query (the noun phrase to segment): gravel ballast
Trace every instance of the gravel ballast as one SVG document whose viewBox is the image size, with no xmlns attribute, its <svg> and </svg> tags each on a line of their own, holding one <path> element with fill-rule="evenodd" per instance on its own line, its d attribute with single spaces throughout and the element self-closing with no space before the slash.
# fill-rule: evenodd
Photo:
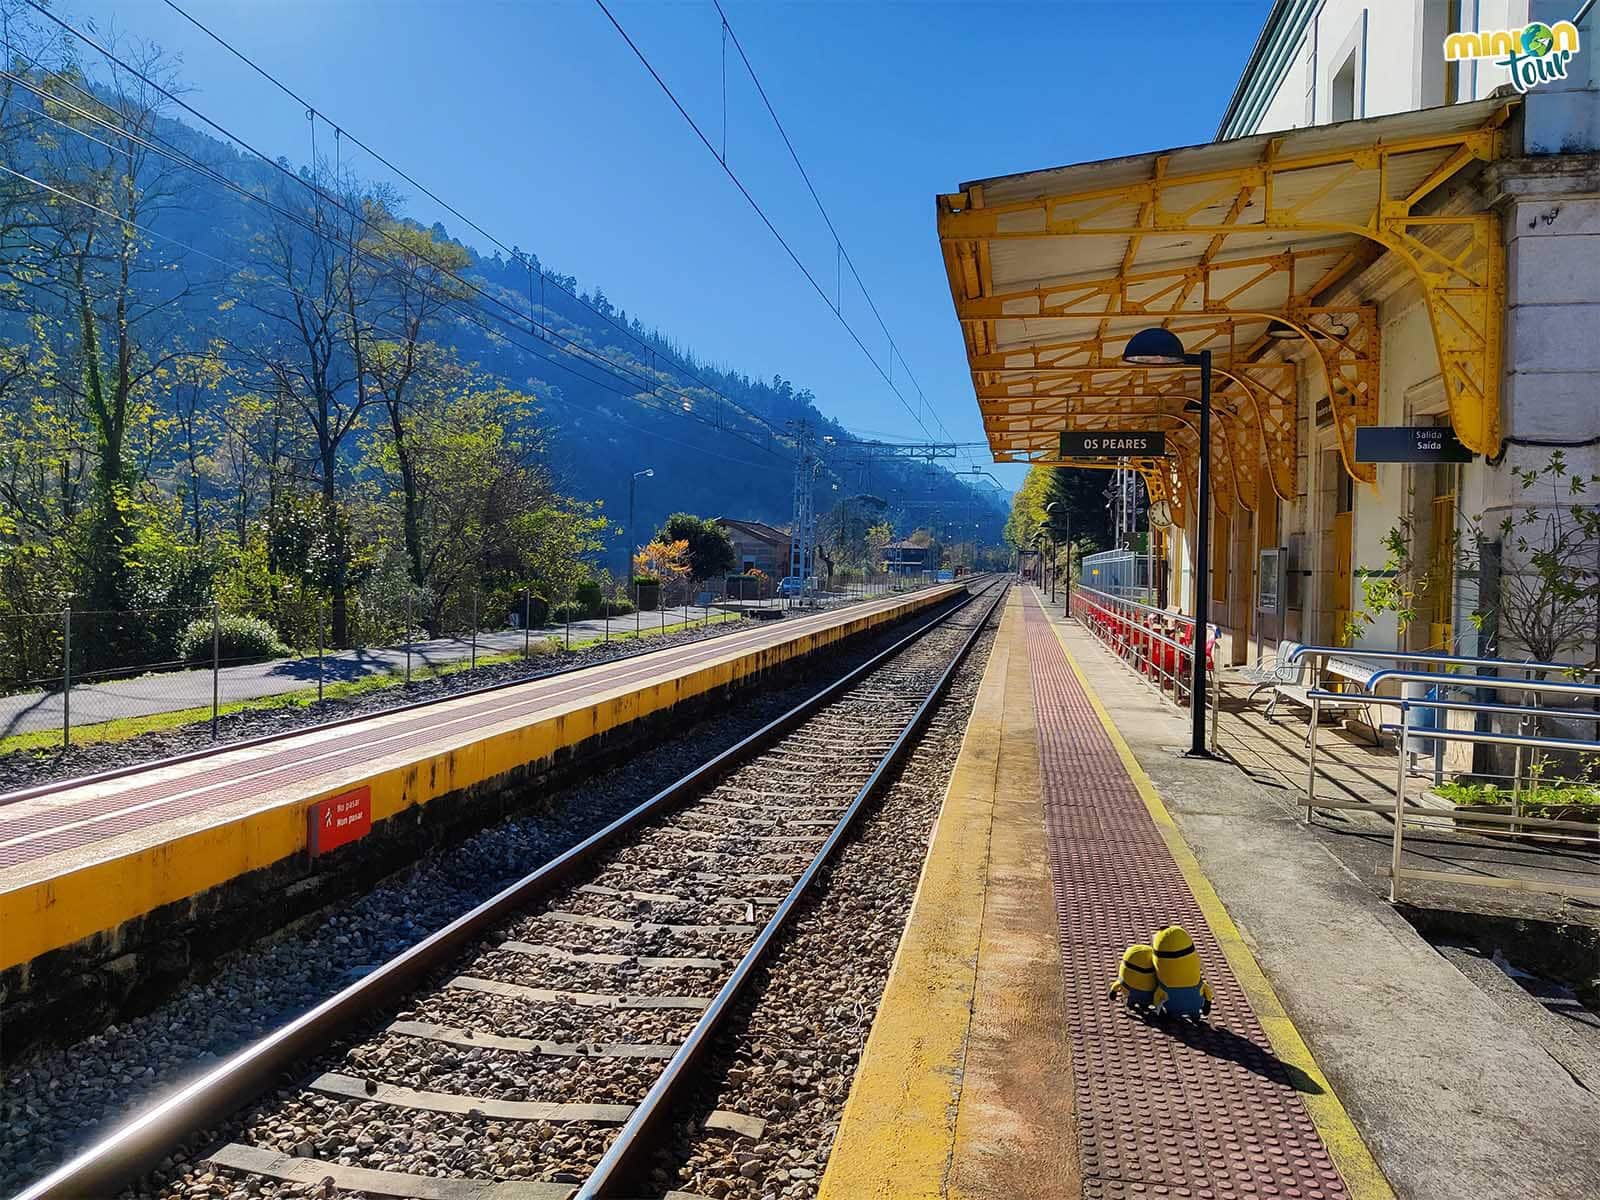
<svg viewBox="0 0 1600 1200">
<path fill-rule="evenodd" d="M 548 798 L 541 811 L 498 824 L 386 880 L 370 893 L 308 919 L 279 935 L 220 959 L 208 976 L 144 1015 L 62 1048 L 45 1050 L 4 1066 L 0 1079 L 0 1193 L 8 1194 L 104 1133 L 121 1117 L 181 1084 L 387 960 L 814 692 L 817 682 L 809 679 L 770 693 L 747 693 L 729 713 L 699 723 L 627 764 L 595 775 Z M 893 631 L 829 660 L 830 673 L 842 673 L 903 634 Z M 660 1013 L 663 1040 L 681 1036 L 693 1022 L 679 1020 L 683 1014 Z M 471 997 L 513 1007 L 517 1002 L 493 997 Z M 423 1018 L 448 1023 L 446 1013 Z M 156 757 L 180 748 L 168 745 Z"/>
</svg>

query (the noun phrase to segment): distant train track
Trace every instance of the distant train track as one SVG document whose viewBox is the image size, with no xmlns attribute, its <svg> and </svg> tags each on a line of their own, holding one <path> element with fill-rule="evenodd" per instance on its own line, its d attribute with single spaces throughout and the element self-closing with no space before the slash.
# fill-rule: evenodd
<svg viewBox="0 0 1600 1200">
<path fill-rule="evenodd" d="M 591 1200 L 650 1192 L 649 1164 L 671 1129 L 692 1115 L 684 1100 L 724 1019 L 818 876 L 913 746 L 1006 592 L 997 579 L 560 856 L 143 1114 L 18 1195 L 18 1200 L 113 1195 L 183 1147 L 225 1176 L 267 1191 L 294 1183 L 437 1200 Z M 692 1113 L 703 1128 L 759 1142 L 764 1124 L 759 1113 Z M 186 1180 L 169 1172 L 139 1190 L 173 1196 L 189 1194 Z M 439 1150 L 416 1148 L 418 1128 Z"/>
</svg>

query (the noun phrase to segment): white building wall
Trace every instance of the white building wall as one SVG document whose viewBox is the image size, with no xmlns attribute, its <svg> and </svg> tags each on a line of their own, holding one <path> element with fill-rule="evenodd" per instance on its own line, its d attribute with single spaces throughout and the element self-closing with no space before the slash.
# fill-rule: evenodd
<svg viewBox="0 0 1600 1200">
<path fill-rule="evenodd" d="M 1510 467 L 1544 464 L 1552 449 L 1526 442 L 1578 443 L 1600 437 L 1600 155 L 1600 34 L 1593 14 L 1584 23 L 1576 69 L 1564 87 L 1544 86 L 1525 97 L 1520 120 L 1522 160 L 1490 170 L 1483 197 L 1502 212 L 1507 243 L 1507 286 L 1502 413 L 1507 443 L 1503 461 L 1476 460 L 1463 469 L 1458 491 L 1458 532 L 1492 529 L 1517 492 Z M 1330 122 L 1334 79 L 1345 62 L 1354 62 L 1354 117 L 1377 116 L 1443 103 L 1445 0 L 1322 0 L 1297 38 L 1295 51 L 1253 133 Z M 1332 495 L 1337 480 L 1329 473 L 1331 430 L 1315 426 L 1316 403 L 1325 395 L 1320 368 L 1302 358 L 1297 440 L 1299 497 L 1282 507 L 1276 544 L 1297 550 L 1292 566 L 1307 573 L 1286 589 L 1299 603 L 1285 615 L 1285 636 L 1325 642 L 1335 635 L 1330 596 Z M 1439 363 L 1426 308 L 1415 284 L 1401 279 L 1377 285 L 1363 300 L 1378 300 L 1382 344 L 1379 424 L 1422 424 L 1443 407 Z M 1379 465 L 1377 487 L 1357 485 L 1354 506 L 1354 566 L 1379 569 L 1385 561 L 1384 536 L 1412 512 L 1413 469 L 1400 465 Z M 1517 28 L 1534 18 L 1551 22 L 1572 17 L 1571 0 L 1461 0 L 1461 27 L 1473 30 Z M 1482 61 L 1460 64 L 1457 99 L 1482 99 L 1508 83 L 1505 70 Z M 1471 602 L 1471 581 L 1457 581 L 1456 648 L 1475 651 L 1474 633 L 1461 605 Z M 1600 472 L 1600 446 L 1569 445 L 1565 452 L 1574 470 Z M 1363 644 L 1394 646 L 1399 633 L 1391 617 L 1365 629 Z M 1348 606 L 1361 606 L 1358 580 Z"/>
</svg>

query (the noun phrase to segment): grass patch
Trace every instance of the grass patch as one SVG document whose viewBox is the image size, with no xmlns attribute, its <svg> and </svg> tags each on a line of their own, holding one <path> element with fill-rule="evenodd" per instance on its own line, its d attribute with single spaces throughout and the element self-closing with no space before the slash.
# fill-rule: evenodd
<svg viewBox="0 0 1600 1200">
<path fill-rule="evenodd" d="M 72 726 L 73 745 L 119 744 L 148 733 L 171 731 L 211 721 L 211 706 L 207 705 L 160 713 Z M 358 680 L 325 683 L 322 696 L 327 700 L 351 700 L 405 686 L 404 671 L 377 673 Z M 315 685 L 284 693 L 222 704 L 219 715 L 309 707 L 318 701 Z M 0 755 L 22 752 L 55 752 L 61 749 L 61 730 L 56 728 L 0 737 Z M 474 669 L 469 658 L 435 667 L 413 668 L 413 683 L 457 675 Z M 612 634 L 610 641 L 641 640 L 703 624 L 698 621 Z M 533 658 L 568 653 L 559 637 L 549 637 L 533 642 Z M 476 663 L 479 668 L 523 661 L 521 650 L 480 656 Z M 572 652 L 604 642 L 603 637 L 572 644 Z M 712 625 L 740 619 L 739 614 L 730 613 L 711 618 Z"/>
<path fill-rule="evenodd" d="M 1531 813 L 1536 809 L 1578 806 L 1600 809 L 1600 787 L 1582 784 L 1544 784 L 1529 786 L 1522 791 L 1520 799 L 1523 809 Z M 1511 789 L 1491 784 L 1442 783 L 1434 789 L 1439 795 L 1462 807 L 1485 805 L 1509 805 L 1512 801 Z"/>
</svg>

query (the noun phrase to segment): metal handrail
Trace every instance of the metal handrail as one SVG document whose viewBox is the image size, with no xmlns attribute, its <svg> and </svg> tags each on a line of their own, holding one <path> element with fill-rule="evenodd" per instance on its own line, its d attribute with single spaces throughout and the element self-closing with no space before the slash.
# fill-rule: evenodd
<svg viewBox="0 0 1600 1200">
<path fill-rule="evenodd" d="M 1600 711 L 1569 710 L 1493 704 L 1385 696 L 1356 692 L 1336 692 L 1324 689 L 1311 689 L 1306 693 L 1308 698 L 1345 701 L 1354 700 L 1370 704 L 1404 708 L 1412 707 L 1453 711 L 1466 711 L 1499 715 L 1517 715 L 1585 719 L 1600 722 Z"/>
<path fill-rule="evenodd" d="M 1308 755 L 1307 765 L 1306 806 L 1308 821 L 1315 801 L 1317 738 L 1321 701 L 1335 695 L 1342 701 L 1355 700 L 1362 703 L 1394 705 L 1419 702 L 1402 698 L 1376 696 L 1377 686 L 1382 682 L 1415 682 L 1441 684 L 1455 688 L 1468 689 L 1530 691 L 1541 694 L 1552 693 L 1600 700 L 1600 686 L 1542 681 L 1504 679 L 1497 677 L 1466 676 L 1392 670 L 1376 671 L 1366 684 L 1367 691 L 1331 693 L 1315 685 L 1307 693 L 1311 709 L 1307 739 Z M 1567 715 L 1557 710 L 1534 710 L 1538 715 L 1553 716 Z M 1516 774 L 1520 776 L 1520 747 Z M 1435 736 L 1431 730 L 1426 736 Z"/>
<path fill-rule="evenodd" d="M 1564 694 L 1600 700 L 1600 685 L 1567 683 L 1545 680 L 1510 680 L 1497 677 L 1450 675 L 1431 672 L 1419 672 L 1385 669 L 1374 673 L 1367 682 L 1368 691 L 1375 691 L 1379 682 L 1418 682 L 1441 683 L 1458 689 L 1509 690 Z"/>
<path fill-rule="evenodd" d="M 1290 661 L 1299 661 L 1303 656 L 1359 658 L 1398 662 L 1429 662 L 1463 666 L 1573 672 L 1588 674 L 1600 674 L 1600 666 L 1584 666 L 1579 664 L 1508 660 L 1497 658 L 1479 658 L 1423 652 L 1379 651 L 1349 647 L 1337 647 L 1301 645 L 1290 653 Z"/>
<path fill-rule="evenodd" d="M 1400 880 L 1406 877 L 1453 883 L 1469 883 L 1600 899 L 1600 887 L 1585 887 L 1568 883 L 1548 884 L 1538 880 L 1520 879 L 1513 880 L 1458 872 L 1412 871 L 1402 867 L 1403 835 L 1406 817 L 1404 793 L 1407 774 L 1408 735 L 1410 730 L 1403 716 L 1409 704 L 1402 703 L 1402 717 L 1398 745 L 1390 874 L 1390 902 L 1397 902 Z M 1434 740 L 1516 745 L 1520 749 L 1529 745 L 1555 749 L 1574 749 L 1591 752 L 1600 751 L 1600 743 L 1485 731 L 1448 730 L 1430 731 L 1418 735 Z M 1556 818 L 1528 817 L 1513 811 L 1505 835 L 1525 837 L 1534 840 L 1550 840 L 1560 836 L 1519 829 L 1518 825 L 1531 824 L 1541 828 L 1577 828 L 1586 831 L 1591 827 L 1585 823 L 1565 821 Z M 1479 820 L 1496 814 L 1478 814 Z"/>
</svg>

